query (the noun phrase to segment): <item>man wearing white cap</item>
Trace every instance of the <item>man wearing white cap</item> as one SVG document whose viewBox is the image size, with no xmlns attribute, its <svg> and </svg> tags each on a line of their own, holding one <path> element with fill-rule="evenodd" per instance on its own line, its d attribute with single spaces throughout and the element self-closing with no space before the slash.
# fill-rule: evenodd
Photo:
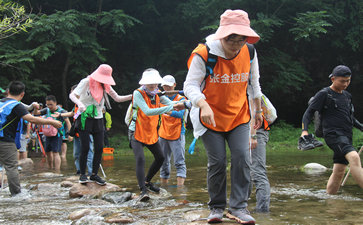
<svg viewBox="0 0 363 225">
<path fill-rule="evenodd" d="M 249 142 L 250 120 L 253 115 L 255 119 L 254 129 L 258 129 L 262 125 L 261 95 L 257 55 L 254 50 L 254 58 L 250 53 L 249 48 L 246 43 L 255 44 L 260 38 L 256 32 L 250 28 L 250 23 L 247 12 L 240 10 L 226 10 L 221 16 L 220 25 L 216 33 L 206 38 L 206 45 L 199 45 L 193 52 L 188 61 L 189 70 L 184 85 L 184 92 L 193 105 L 190 115 L 194 130 L 194 134 L 196 138 L 200 136 L 206 149 L 208 157 L 208 189 L 210 200 L 208 204 L 211 211 L 208 219 L 208 223 L 215 223 L 222 222 L 223 214 L 227 204 L 227 183 L 226 169 L 227 163 L 225 142 L 227 142 L 231 152 L 231 192 L 227 217 L 233 219 L 242 224 L 255 224 L 255 221 L 247 209 L 247 202 L 249 193 L 251 160 L 249 154 Z M 251 76 L 252 96 L 256 110 L 250 114 L 249 106 L 246 91 L 248 84 L 249 76 Z M 216 63 L 214 67 L 207 70 L 209 54 L 216 56 Z"/>
<path fill-rule="evenodd" d="M 161 122 L 159 130 L 159 142 L 164 153 L 165 160 L 161 168 L 160 173 L 161 183 L 167 184 L 170 177 L 171 164 L 170 166 L 171 153 L 173 154 L 174 164 L 176 168 L 177 172 L 177 186 L 183 186 L 186 176 L 185 153 L 185 135 L 184 116 L 185 110 L 176 111 L 174 110 L 161 115 Z M 171 75 L 167 75 L 163 77 L 162 88 L 166 91 L 172 91 L 176 88 L 176 83 L 175 78 Z M 172 101 L 181 101 L 186 98 L 178 94 L 171 94 L 166 96 Z"/>
</svg>

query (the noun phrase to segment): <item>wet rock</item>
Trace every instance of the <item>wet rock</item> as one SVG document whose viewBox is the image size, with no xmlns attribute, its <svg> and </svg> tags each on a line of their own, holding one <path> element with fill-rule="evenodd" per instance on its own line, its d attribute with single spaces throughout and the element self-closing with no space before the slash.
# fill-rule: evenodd
<svg viewBox="0 0 363 225">
<path fill-rule="evenodd" d="M 78 183 L 79 179 L 79 176 L 73 176 L 66 178 L 65 181 L 70 181 L 71 182 Z"/>
<path fill-rule="evenodd" d="M 134 219 L 128 216 L 123 214 L 124 213 L 118 213 L 114 214 L 106 218 L 105 217 L 105 222 L 110 223 L 130 223 L 134 222 Z"/>
<path fill-rule="evenodd" d="M 36 190 L 45 192 L 58 189 L 58 185 L 57 184 L 49 183 L 38 183 L 40 184 L 36 184 L 35 187 L 32 187 L 32 190 Z"/>
<path fill-rule="evenodd" d="M 132 199 L 133 195 L 133 193 L 129 192 L 113 192 L 111 193 L 107 193 L 102 196 L 102 199 L 109 202 L 116 204 L 121 204 Z"/>
<path fill-rule="evenodd" d="M 60 185 L 62 186 L 60 187 L 66 187 L 64 188 L 71 187 L 75 184 L 73 182 L 69 181 L 65 180 L 67 181 L 62 181 Z"/>
<path fill-rule="evenodd" d="M 21 167 L 26 169 L 31 168 L 32 168 L 34 163 L 32 159 L 28 158 L 24 158 L 26 159 L 22 159 L 18 161 L 18 166 L 22 166 Z"/>
<path fill-rule="evenodd" d="M 37 174 L 37 176 L 45 178 L 50 178 L 61 177 L 64 175 L 50 172 L 43 172 L 45 173 L 41 173 Z"/>
<path fill-rule="evenodd" d="M 90 196 L 97 197 L 101 196 L 106 193 L 113 192 L 120 192 L 121 188 L 117 185 L 109 183 L 103 186 L 97 184 L 93 182 L 89 182 L 85 184 L 74 184 L 72 187 L 69 192 L 69 197 L 74 198 L 86 196 Z"/>
<path fill-rule="evenodd" d="M 96 214 L 98 210 L 90 209 L 83 209 L 79 210 L 78 210 L 74 212 L 73 212 L 69 215 L 69 219 L 73 221 L 76 220 L 77 220 L 87 215 L 94 214 Z"/>
<path fill-rule="evenodd" d="M 304 166 L 303 167 L 302 169 L 305 173 L 310 174 L 319 174 L 325 172 L 327 169 L 328 168 L 318 163 L 309 163 Z"/>
<path fill-rule="evenodd" d="M 108 223 L 104 222 L 104 218 L 100 216 L 90 215 L 86 215 L 78 220 L 73 224 L 78 225 L 108 225 Z"/>
</svg>

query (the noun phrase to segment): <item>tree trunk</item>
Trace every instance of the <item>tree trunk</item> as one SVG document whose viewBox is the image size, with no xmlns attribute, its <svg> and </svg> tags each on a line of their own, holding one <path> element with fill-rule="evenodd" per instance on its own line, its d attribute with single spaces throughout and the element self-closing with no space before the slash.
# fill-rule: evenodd
<svg viewBox="0 0 363 225">
<path fill-rule="evenodd" d="M 61 86 L 62 94 L 62 100 L 63 108 L 69 109 L 68 108 L 68 96 L 69 92 L 67 88 L 67 83 L 68 71 L 70 64 L 71 52 L 68 52 L 66 56 L 66 58 L 64 68 L 61 77 L 61 82 L 62 88 Z"/>
</svg>

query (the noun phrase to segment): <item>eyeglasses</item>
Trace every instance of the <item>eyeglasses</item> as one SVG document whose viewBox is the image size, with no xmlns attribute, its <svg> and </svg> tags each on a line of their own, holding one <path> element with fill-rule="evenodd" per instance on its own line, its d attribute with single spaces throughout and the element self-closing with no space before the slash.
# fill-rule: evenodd
<svg viewBox="0 0 363 225">
<path fill-rule="evenodd" d="M 225 40 L 228 44 L 232 45 L 236 44 L 237 45 L 241 45 L 246 41 L 247 37 L 245 36 L 243 36 L 242 39 L 236 40 L 228 39 L 230 38 L 225 39 Z"/>
</svg>

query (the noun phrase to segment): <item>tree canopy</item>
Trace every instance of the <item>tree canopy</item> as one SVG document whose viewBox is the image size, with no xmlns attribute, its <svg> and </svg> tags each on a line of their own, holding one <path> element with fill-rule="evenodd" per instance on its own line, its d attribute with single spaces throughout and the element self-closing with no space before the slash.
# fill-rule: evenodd
<svg viewBox="0 0 363 225">
<path fill-rule="evenodd" d="M 55 94 L 60 102 L 66 106 L 70 87 L 92 72 L 103 62 L 113 66 L 116 83 L 115 90 L 120 94 L 128 94 L 138 87 L 138 82 L 144 69 L 151 67 L 158 69 L 162 75 L 173 74 L 177 81 L 177 88 L 181 89 L 187 72 L 186 62 L 192 50 L 210 34 L 218 28 L 220 15 L 227 9 L 242 9 L 249 13 L 252 28 L 261 36 L 261 40 L 255 45 L 259 59 L 262 89 L 276 107 L 280 118 L 296 125 L 300 124 L 302 115 L 307 105 L 308 99 L 320 89 L 330 84 L 328 76 L 336 65 L 345 64 L 353 70 L 352 83 L 348 90 L 352 93 L 358 118 L 363 109 L 358 103 L 363 96 L 359 89 L 363 81 L 361 75 L 360 58 L 362 54 L 360 35 L 362 31 L 363 2 L 359 0 L 336 0 L 332 1 L 314 0 L 299 1 L 289 0 L 257 0 L 253 1 L 237 0 L 230 1 L 202 0 L 171 1 L 167 0 L 126 0 L 122 1 L 110 0 L 70 0 L 64 1 L 34 0 L 24 1 L 10 1 L 25 6 L 25 11 L 34 12 L 29 18 L 34 21 L 26 33 L 22 32 L 2 40 L 0 47 L 1 76 L 0 87 L 4 87 L 10 80 L 17 79 L 23 80 L 27 86 L 27 99 L 35 98 L 40 101 L 44 101 L 43 97 L 48 94 Z M 117 116 L 123 116 L 126 106 L 120 109 L 116 107 L 112 113 Z"/>
</svg>

